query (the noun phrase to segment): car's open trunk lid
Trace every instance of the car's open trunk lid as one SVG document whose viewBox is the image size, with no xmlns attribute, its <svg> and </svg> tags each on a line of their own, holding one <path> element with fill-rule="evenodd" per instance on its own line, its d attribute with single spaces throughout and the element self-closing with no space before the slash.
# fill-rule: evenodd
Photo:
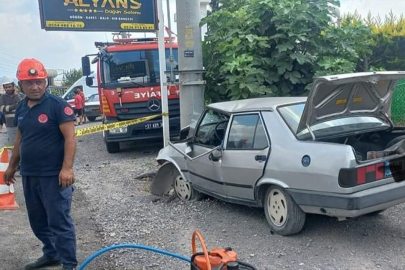
<svg viewBox="0 0 405 270">
<path fill-rule="evenodd" d="M 377 72 L 357 73 L 337 75 L 321 77 L 315 79 L 307 100 L 306 105 L 297 130 L 297 134 L 308 128 L 310 132 L 312 126 L 327 121 L 335 119 L 356 116 L 372 116 L 382 118 L 387 118 L 387 113 L 390 107 L 394 89 L 399 79 L 405 78 L 405 71 L 393 71 L 391 72 Z"/>
</svg>

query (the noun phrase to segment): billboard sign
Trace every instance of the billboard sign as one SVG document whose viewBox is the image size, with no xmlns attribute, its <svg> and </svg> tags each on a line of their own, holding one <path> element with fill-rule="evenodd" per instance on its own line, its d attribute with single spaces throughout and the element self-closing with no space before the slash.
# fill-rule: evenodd
<svg viewBox="0 0 405 270">
<path fill-rule="evenodd" d="M 95 31 L 118 32 L 154 32 L 158 29 L 156 6 L 156 0 L 39 0 L 39 4 L 41 19 L 41 28 L 50 31 Z"/>
</svg>

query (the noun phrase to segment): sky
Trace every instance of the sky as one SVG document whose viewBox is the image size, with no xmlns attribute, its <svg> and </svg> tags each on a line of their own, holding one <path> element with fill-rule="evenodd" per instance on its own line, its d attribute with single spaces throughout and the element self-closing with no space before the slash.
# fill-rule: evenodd
<svg viewBox="0 0 405 270">
<path fill-rule="evenodd" d="M 94 45 L 94 41 L 112 41 L 112 36 L 110 32 L 77 32 L 47 31 L 41 29 L 38 0 L 0 0 L 0 78 L 5 76 L 15 77 L 15 73 L 18 63 L 25 58 L 36 58 L 42 61 L 45 65 L 47 69 L 57 69 L 59 73 L 74 68 L 80 68 L 81 64 L 81 57 L 90 53 L 96 53 L 97 50 Z M 354 12 L 356 9 L 360 14 L 365 16 L 370 10 L 373 15 L 379 15 L 383 17 L 392 10 L 397 15 L 405 11 L 405 0 L 341 0 L 341 7 L 340 11 L 342 15 L 348 12 Z M 177 32 L 174 21 L 175 5 L 175 0 L 170 0 L 172 25 L 173 32 Z M 166 0 L 163 0 L 163 4 L 166 16 Z M 133 37 L 141 35 L 136 33 Z"/>
</svg>

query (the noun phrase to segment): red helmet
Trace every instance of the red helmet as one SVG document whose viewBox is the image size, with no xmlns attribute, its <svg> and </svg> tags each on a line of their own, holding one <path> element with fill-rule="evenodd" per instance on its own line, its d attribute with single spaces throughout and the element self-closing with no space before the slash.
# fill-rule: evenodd
<svg viewBox="0 0 405 270">
<path fill-rule="evenodd" d="M 17 71 L 17 75 L 16 75 L 19 81 L 33 80 L 40 79 L 46 79 L 48 74 L 44 66 L 41 62 L 37 60 L 32 58 L 33 59 L 26 59 L 22 60 L 18 66 Z"/>
</svg>

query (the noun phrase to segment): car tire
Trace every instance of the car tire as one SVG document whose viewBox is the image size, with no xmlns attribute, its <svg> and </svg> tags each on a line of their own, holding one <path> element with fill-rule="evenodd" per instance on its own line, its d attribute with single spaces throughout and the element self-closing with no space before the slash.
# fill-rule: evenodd
<svg viewBox="0 0 405 270">
<path fill-rule="evenodd" d="M 180 200 L 185 201 L 198 201 L 203 199 L 204 195 L 193 188 L 190 182 L 183 178 L 183 176 L 176 170 L 177 173 L 174 175 L 173 186 L 174 191 L 176 195 Z"/>
<path fill-rule="evenodd" d="M 87 117 L 89 121 L 94 122 L 95 121 L 97 117 L 93 117 L 95 116 L 91 117 Z"/>
<path fill-rule="evenodd" d="M 280 187 L 276 186 L 270 186 L 267 190 L 264 199 L 264 208 L 265 214 L 267 221 L 271 228 L 271 231 L 277 234 L 285 236 L 299 233 L 302 229 L 305 223 L 306 217 L 306 213 L 294 202 L 289 194 L 285 190 Z"/>
<path fill-rule="evenodd" d="M 116 153 L 120 152 L 120 147 L 119 142 L 106 142 L 106 146 L 108 153 Z"/>
</svg>

